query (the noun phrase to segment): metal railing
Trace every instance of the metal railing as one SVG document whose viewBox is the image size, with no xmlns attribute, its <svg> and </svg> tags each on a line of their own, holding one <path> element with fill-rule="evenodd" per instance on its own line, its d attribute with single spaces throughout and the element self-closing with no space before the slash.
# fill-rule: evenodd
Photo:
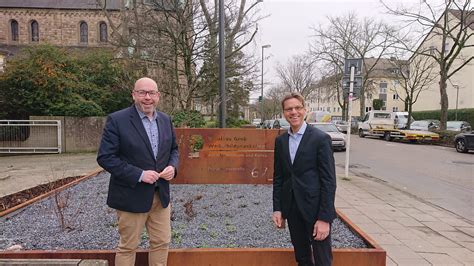
<svg viewBox="0 0 474 266">
<path fill-rule="evenodd" d="M 0 120 L 0 153 L 61 153 L 62 149 L 61 144 L 62 143 L 61 136 L 61 120 Z"/>
</svg>

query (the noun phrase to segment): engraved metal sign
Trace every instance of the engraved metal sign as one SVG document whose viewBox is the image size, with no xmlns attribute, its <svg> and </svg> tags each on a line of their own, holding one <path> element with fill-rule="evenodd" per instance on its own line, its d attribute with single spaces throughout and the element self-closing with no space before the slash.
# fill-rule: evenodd
<svg viewBox="0 0 474 266">
<path fill-rule="evenodd" d="M 176 138 L 179 146 L 180 158 L 180 163 L 178 171 L 178 176 L 171 182 L 177 184 L 268 184 L 272 183 L 273 170 L 273 151 L 275 138 L 284 130 L 240 129 L 210 129 L 176 128 Z"/>
</svg>

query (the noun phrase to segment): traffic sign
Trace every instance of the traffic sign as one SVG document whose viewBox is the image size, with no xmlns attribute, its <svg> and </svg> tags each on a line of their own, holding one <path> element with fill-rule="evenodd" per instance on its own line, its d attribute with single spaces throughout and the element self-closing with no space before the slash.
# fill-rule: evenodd
<svg viewBox="0 0 474 266">
<path fill-rule="evenodd" d="M 360 92 L 361 88 L 363 85 L 363 80 L 361 76 L 356 76 L 354 77 L 353 92 L 353 96 L 354 98 L 358 98 L 360 96 Z M 344 76 L 342 80 L 342 84 L 343 96 L 346 97 L 348 96 L 350 88 L 350 77 L 346 77 Z"/>
<path fill-rule="evenodd" d="M 344 70 L 344 76 L 350 76 L 351 70 L 351 66 L 354 66 L 355 68 L 354 76 L 361 76 L 362 70 L 362 64 L 363 62 L 361 58 L 347 58 L 345 59 Z"/>
</svg>

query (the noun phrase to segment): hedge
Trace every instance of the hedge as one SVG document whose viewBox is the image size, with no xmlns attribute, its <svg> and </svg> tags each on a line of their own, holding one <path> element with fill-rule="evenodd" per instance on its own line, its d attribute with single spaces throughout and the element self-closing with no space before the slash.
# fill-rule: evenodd
<svg viewBox="0 0 474 266">
<path fill-rule="evenodd" d="M 440 120 L 440 110 L 433 110 L 429 111 L 416 111 L 412 112 L 412 115 L 415 120 L 435 119 Z M 469 122 L 473 127 L 474 125 L 474 108 L 468 108 L 464 109 L 458 109 L 457 112 L 457 120 L 461 121 L 465 121 Z M 456 110 L 448 110 L 448 121 L 455 120 L 455 116 Z"/>
</svg>

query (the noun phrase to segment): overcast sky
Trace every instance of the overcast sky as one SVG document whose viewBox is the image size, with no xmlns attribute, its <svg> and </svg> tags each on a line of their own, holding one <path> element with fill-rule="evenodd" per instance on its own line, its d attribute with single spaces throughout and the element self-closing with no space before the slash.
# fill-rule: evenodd
<svg viewBox="0 0 474 266">
<path fill-rule="evenodd" d="M 261 57 L 261 46 L 269 44 L 270 48 L 265 49 L 264 73 L 265 92 L 272 86 L 279 83 L 277 79 L 275 68 L 278 62 L 285 64 L 289 58 L 293 55 L 301 54 L 308 50 L 311 35 L 313 31 L 309 27 L 327 23 L 327 16 L 338 16 L 346 14 L 352 11 L 362 17 L 372 17 L 389 19 L 378 0 L 264 0 L 260 7 L 262 15 L 269 15 L 259 22 L 259 34 L 256 38 L 255 43 L 255 52 L 258 57 Z M 390 3 L 399 2 L 407 2 L 416 3 L 420 0 L 389 0 Z M 256 97 L 261 94 L 259 89 L 258 92 L 254 92 L 251 97 Z"/>
</svg>

